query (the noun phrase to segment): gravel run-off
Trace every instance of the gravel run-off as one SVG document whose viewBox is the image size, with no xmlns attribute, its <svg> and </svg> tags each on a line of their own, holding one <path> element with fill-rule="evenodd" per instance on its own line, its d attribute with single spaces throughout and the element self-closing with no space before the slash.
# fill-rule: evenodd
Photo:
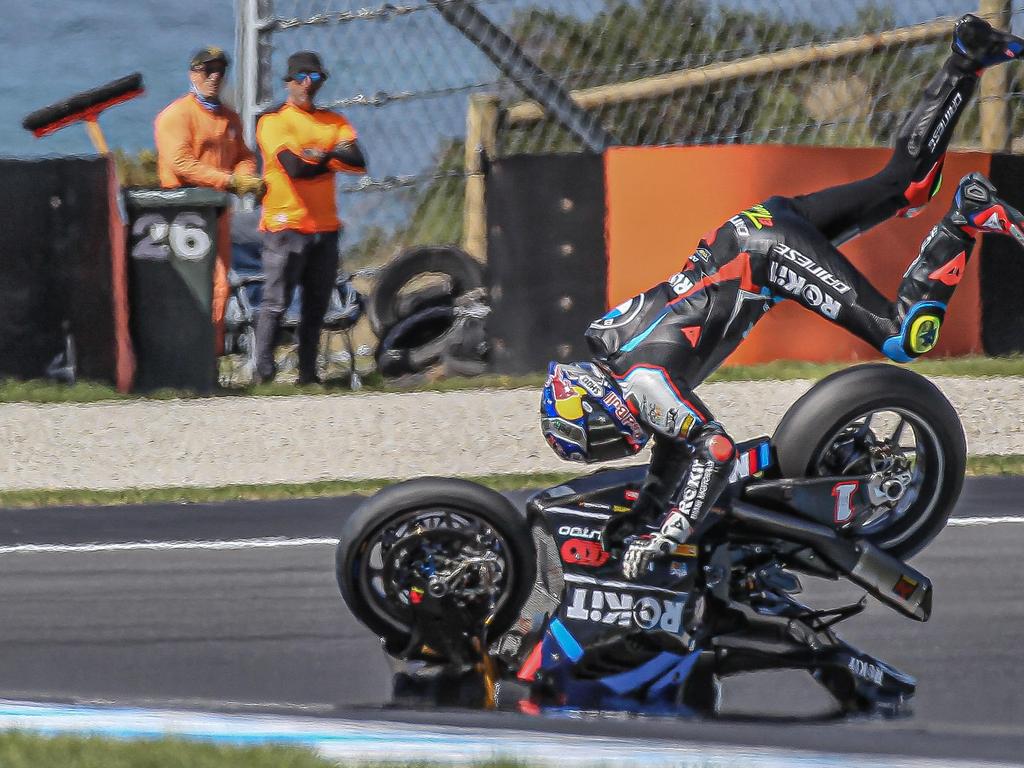
<svg viewBox="0 0 1024 768">
<path fill-rule="evenodd" d="M 183 486 L 192 487 L 386 478 L 400 479 L 429 474 L 464 476 L 587 469 L 558 460 L 540 435 L 538 415 L 539 393 L 534 389 L 507 390 L 274 397 L 225 397 L 171 401 L 121 401 L 74 405 L 0 404 L 0 435 L 4 449 L 0 459 L 0 490 L 51 489 L 120 489 Z M 1024 454 L 1024 380 L 1010 377 L 989 378 L 934 378 L 961 416 L 971 454 Z M 810 387 L 809 381 L 706 383 L 698 393 L 737 440 L 771 433 L 790 404 Z"/>
</svg>

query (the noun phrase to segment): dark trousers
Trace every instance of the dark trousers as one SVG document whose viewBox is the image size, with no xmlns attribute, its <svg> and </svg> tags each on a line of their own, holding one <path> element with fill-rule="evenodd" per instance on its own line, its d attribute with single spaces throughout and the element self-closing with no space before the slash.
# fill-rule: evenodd
<svg viewBox="0 0 1024 768">
<path fill-rule="evenodd" d="M 263 233 L 262 263 L 265 280 L 256 326 L 255 351 L 257 374 L 261 379 L 268 380 L 273 377 L 275 370 L 273 353 L 275 338 L 281 318 L 297 285 L 302 287 L 301 317 L 298 329 L 299 376 L 312 377 L 316 372 L 316 362 L 324 315 L 328 307 L 339 264 L 338 231 L 310 234 L 289 230 Z"/>
</svg>

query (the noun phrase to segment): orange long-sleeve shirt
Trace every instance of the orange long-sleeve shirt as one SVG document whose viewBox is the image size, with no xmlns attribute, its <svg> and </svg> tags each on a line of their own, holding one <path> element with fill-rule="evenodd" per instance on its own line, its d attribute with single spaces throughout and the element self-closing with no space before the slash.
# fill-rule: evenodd
<svg viewBox="0 0 1024 768">
<path fill-rule="evenodd" d="M 158 115 L 154 124 L 159 179 L 162 187 L 201 186 L 225 190 L 232 173 L 256 174 L 255 156 L 244 142 L 241 120 L 236 112 L 223 106 L 216 112 L 212 112 L 201 105 L 193 94 L 189 93 L 173 102 Z"/>
<path fill-rule="evenodd" d="M 357 140 L 357 134 L 353 126 L 340 114 L 321 109 L 308 112 L 289 103 L 285 104 L 264 114 L 258 121 L 256 135 L 258 149 L 261 153 L 267 191 L 262 201 L 263 211 L 260 227 L 266 231 L 294 230 L 305 233 L 335 231 L 341 226 L 335 198 L 335 176 L 337 172 L 364 173 L 362 169 L 349 168 L 335 159 L 327 164 L 328 172 L 306 179 L 292 179 L 282 166 L 277 154 L 286 149 L 301 157 L 305 148 L 329 152 L 337 143 Z"/>
</svg>

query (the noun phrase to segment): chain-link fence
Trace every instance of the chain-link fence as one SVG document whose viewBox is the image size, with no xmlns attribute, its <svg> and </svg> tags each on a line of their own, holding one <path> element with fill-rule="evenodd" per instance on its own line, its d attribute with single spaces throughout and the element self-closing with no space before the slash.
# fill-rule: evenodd
<svg viewBox="0 0 1024 768">
<path fill-rule="evenodd" d="M 600 119 L 617 143 L 635 145 L 775 142 L 857 146 L 886 145 L 929 78 L 948 52 L 951 21 L 965 12 L 1001 10 L 1004 22 L 1020 22 L 1024 8 L 995 0 L 480 0 L 473 4 Z M 240 47 L 250 43 L 250 83 L 242 106 L 252 115 L 284 96 L 281 80 L 287 55 L 302 48 L 319 51 L 331 76 L 321 94 L 321 104 L 343 111 L 356 126 L 369 159 L 371 178 L 343 180 L 340 201 L 349 227 L 344 244 L 347 263 L 353 266 L 383 262 L 404 245 L 462 242 L 467 113 L 473 94 L 494 94 L 500 106 L 492 153 L 579 151 L 580 145 L 567 131 L 540 110 L 426 0 L 362 5 L 367 0 L 240 0 Z M 1024 128 L 1017 69 L 983 94 L 980 103 L 1009 106 L 1011 136 Z M 976 105 L 962 121 L 953 146 L 981 146 L 981 129 Z"/>
</svg>

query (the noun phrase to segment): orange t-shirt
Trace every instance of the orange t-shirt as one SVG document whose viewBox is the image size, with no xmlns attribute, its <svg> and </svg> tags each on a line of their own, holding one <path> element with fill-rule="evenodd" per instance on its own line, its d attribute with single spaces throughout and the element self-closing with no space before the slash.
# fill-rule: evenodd
<svg viewBox="0 0 1024 768">
<path fill-rule="evenodd" d="M 189 93 L 173 102 L 158 115 L 154 124 L 158 161 L 159 180 L 162 187 L 201 186 L 224 190 L 233 172 L 252 175 L 256 172 L 255 157 L 244 141 L 241 120 L 237 113 L 225 106 L 214 112 L 203 107 L 193 94 Z"/>
<path fill-rule="evenodd" d="M 363 172 L 351 169 L 336 160 L 330 161 L 327 166 L 329 172 L 305 179 L 293 179 L 285 171 L 278 158 L 279 151 L 288 150 L 301 158 L 304 148 L 328 152 L 339 142 L 357 140 L 356 131 L 341 114 L 319 109 L 309 112 L 286 102 L 276 109 L 263 115 L 258 121 L 256 134 L 258 147 L 262 155 L 264 175 L 267 190 L 262 202 L 263 209 L 260 228 L 267 231 L 295 230 L 305 233 L 327 232 L 339 229 L 341 225 L 338 215 L 335 193 L 335 173 L 340 171 Z"/>
</svg>

